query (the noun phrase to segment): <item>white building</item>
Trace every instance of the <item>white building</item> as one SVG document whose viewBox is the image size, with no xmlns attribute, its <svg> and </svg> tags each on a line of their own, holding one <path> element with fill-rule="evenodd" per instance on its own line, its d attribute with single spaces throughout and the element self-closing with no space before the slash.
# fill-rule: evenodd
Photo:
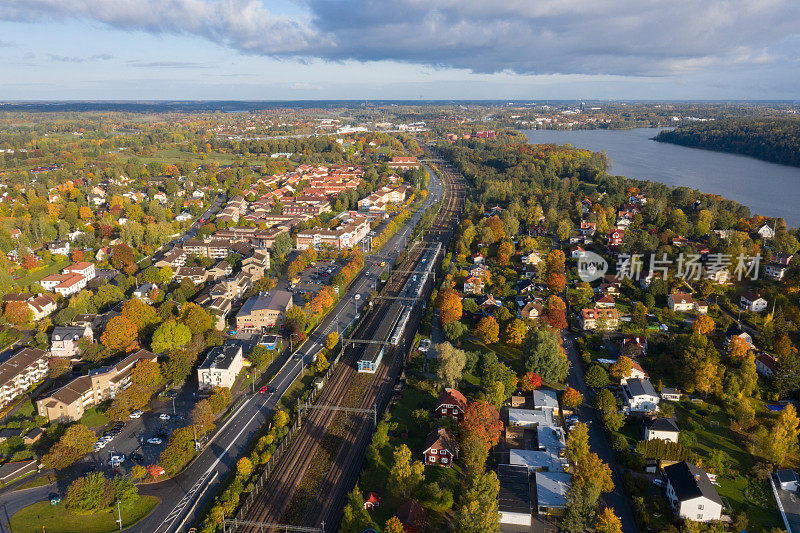
<svg viewBox="0 0 800 533">
<path fill-rule="evenodd" d="M 679 436 L 679 429 L 674 419 L 670 418 L 655 418 L 645 422 L 644 429 L 644 437 L 646 441 L 657 440 L 662 440 L 677 443 Z"/>
<path fill-rule="evenodd" d="M 623 388 L 626 398 L 627 409 L 631 412 L 651 412 L 657 410 L 660 399 L 649 380 L 643 379 L 630 379 L 624 384 Z"/>
<path fill-rule="evenodd" d="M 198 368 L 198 380 L 200 389 L 210 389 L 216 387 L 224 387 L 231 388 L 234 384 L 239 373 L 243 367 L 244 360 L 241 346 L 218 346 L 211 349 L 205 360 Z"/>
<path fill-rule="evenodd" d="M 744 310 L 752 312 L 761 312 L 767 308 L 767 301 L 758 294 L 751 291 L 747 291 L 740 296 L 740 307 Z"/>
<path fill-rule="evenodd" d="M 667 481 L 666 488 L 667 498 L 676 514 L 681 518 L 699 522 L 707 522 L 720 520 L 722 512 L 723 503 L 721 498 L 712 484 L 705 471 L 696 466 L 684 461 L 664 467 L 663 471 Z"/>
</svg>

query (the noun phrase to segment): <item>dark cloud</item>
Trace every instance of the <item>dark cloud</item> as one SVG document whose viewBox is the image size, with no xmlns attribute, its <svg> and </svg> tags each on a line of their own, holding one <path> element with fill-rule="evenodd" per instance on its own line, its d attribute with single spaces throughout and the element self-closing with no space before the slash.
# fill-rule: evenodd
<svg viewBox="0 0 800 533">
<path fill-rule="evenodd" d="M 259 0 L 6 0 L 0 4 L 0 19 L 28 21 L 75 18 L 96 20 L 117 29 L 144 31 L 156 34 L 184 34 L 197 36 L 247 54 L 304 60 L 314 58 L 336 61 L 394 60 L 437 67 L 460 68 L 487 73 L 506 71 L 525 74 L 603 74 L 633 76 L 665 76 L 716 68 L 748 66 L 784 61 L 797 55 L 800 20 L 800 3 L 795 0 L 577 0 L 505 0 L 497 3 L 484 0 L 395 0 L 390 4 L 376 0 L 304 0 L 307 22 L 268 11 Z"/>
</svg>

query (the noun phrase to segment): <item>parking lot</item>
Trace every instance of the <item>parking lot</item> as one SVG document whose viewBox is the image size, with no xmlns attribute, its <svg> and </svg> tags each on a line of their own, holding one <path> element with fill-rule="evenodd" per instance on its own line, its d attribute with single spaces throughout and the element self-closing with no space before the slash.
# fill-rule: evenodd
<svg viewBox="0 0 800 533">
<path fill-rule="evenodd" d="M 124 427 L 117 434 L 113 435 L 105 445 L 87 455 L 86 460 L 91 463 L 95 470 L 100 470 L 110 473 L 118 472 L 127 474 L 134 465 L 139 464 L 145 466 L 158 463 L 159 456 L 165 448 L 170 436 L 175 429 L 189 425 L 189 417 L 196 400 L 194 391 L 176 392 L 173 398 L 167 397 L 151 402 L 154 409 L 146 411 L 138 418 L 130 418 L 124 421 Z M 115 425 L 111 423 L 103 430 L 98 430 L 98 440 Z M 118 463 L 110 464 L 113 456 L 125 459 Z M 151 439 L 155 439 L 151 444 L 147 441 Z"/>
</svg>

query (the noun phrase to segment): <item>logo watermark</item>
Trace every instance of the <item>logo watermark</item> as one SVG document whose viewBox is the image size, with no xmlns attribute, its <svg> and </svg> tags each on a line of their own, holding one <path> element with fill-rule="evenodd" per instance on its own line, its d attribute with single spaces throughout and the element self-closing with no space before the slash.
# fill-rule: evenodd
<svg viewBox="0 0 800 533">
<path fill-rule="evenodd" d="M 594 252 L 586 251 L 578 259 L 578 274 L 581 280 L 587 282 L 591 282 L 602 278 L 608 272 L 608 262 L 602 257 Z"/>
<path fill-rule="evenodd" d="M 757 281 L 761 262 L 761 255 L 749 256 L 740 253 L 735 262 L 730 254 L 708 254 L 703 262 L 701 254 L 686 254 L 680 253 L 676 259 L 671 259 L 664 253 L 660 258 L 655 254 L 649 254 L 649 269 L 645 271 L 649 277 L 657 276 L 666 280 L 672 272 L 676 278 L 687 280 L 694 280 L 707 279 L 723 282 L 735 277 L 739 282 L 745 278 Z M 618 279 L 627 279 L 637 280 L 641 279 L 646 257 L 644 254 L 620 254 L 617 258 L 616 270 Z M 581 267 L 579 262 L 579 274 L 583 280 Z M 590 252 L 586 253 L 593 256 L 600 257 Z M 597 280 L 599 275 L 591 280 Z"/>
</svg>

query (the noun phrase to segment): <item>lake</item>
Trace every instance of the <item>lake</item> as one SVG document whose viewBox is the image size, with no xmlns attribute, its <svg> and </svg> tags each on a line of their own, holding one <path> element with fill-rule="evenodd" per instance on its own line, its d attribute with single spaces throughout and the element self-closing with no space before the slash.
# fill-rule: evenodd
<svg viewBox="0 0 800 533">
<path fill-rule="evenodd" d="M 640 179 L 656 181 L 672 186 L 686 186 L 707 193 L 713 193 L 738 202 L 749 207 L 753 214 L 784 218 L 790 227 L 800 227 L 800 168 L 765 162 L 749 157 L 686 147 L 649 140 L 661 130 L 654 128 L 642 128 L 629 130 L 522 130 L 532 144 L 570 144 L 576 147 L 605 152 L 611 161 L 610 173 Z"/>
</svg>

